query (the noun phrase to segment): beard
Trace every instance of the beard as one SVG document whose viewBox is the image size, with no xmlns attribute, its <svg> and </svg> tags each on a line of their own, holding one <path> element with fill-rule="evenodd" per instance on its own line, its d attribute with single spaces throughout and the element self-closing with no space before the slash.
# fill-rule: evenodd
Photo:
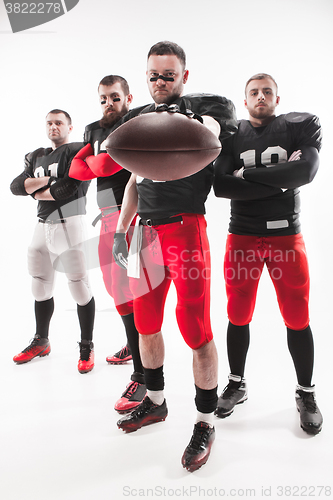
<svg viewBox="0 0 333 500">
<path fill-rule="evenodd" d="M 266 119 L 271 117 L 275 115 L 275 106 L 270 106 L 268 105 L 264 107 L 254 107 L 249 111 L 251 116 L 254 118 L 259 119 Z"/>
<path fill-rule="evenodd" d="M 125 104 L 124 104 L 122 108 L 119 112 L 109 113 L 108 112 L 109 108 L 107 108 L 104 112 L 103 116 L 100 121 L 99 123 L 102 128 L 110 128 L 124 116 L 128 111 L 128 110 Z"/>
</svg>

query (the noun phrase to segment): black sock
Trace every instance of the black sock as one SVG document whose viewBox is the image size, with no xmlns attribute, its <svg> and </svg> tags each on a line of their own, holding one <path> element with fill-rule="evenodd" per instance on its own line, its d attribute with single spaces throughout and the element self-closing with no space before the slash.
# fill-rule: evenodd
<svg viewBox="0 0 333 500">
<path fill-rule="evenodd" d="M 217 385 L 214 389 L 208 390 L 202 389 L 195 385 L 196 394 L 195 401 L 196 406 L 197 410 L 201 413 L 210 413 L 214 412 L 217 406 L 218 397 L 217 392 Z"/>
<path fill-rule="evenodd" d="M 249 324 L 242 326 L 237 326 L 229 322 L 227 333 L 227 345 L 228 357 L 230 368 L 230 373 L 234 375 L 244 376 L 245 364 L 250 341 Z"/>
<path fill-rule="evenodd" d="M 143 368 L 140 355 L 139 348 L 139 335 L 134 322 L 134 314 L 132 313 L 127 315 L 121 316 L 121 318 L 125 327 L 126 334 L 127 338 L 127 344 L 131 351 L 133 361 L 134 371 L 140 374 L 143 374 Z"/>
<path fill-rule="evenodd" d="M 77 312 L 79 320 L 81 332 L 81 340 L 91 341 L 93 337 L 93 331 L 95 315 L 95 301 L 93 296 L 92 299 L 85 306 L 81 306 L 77 303 Z"/>
<path fill-rule="evenodd" d="M 287 337 L 288 347 L 294 363 L 298 383 L 305 387 L 310 387 L 312 378 L 314 358 L 314 348 L 312 332 L 309 325 L 305 330 L 298 331 L 287 328 Z"/>
<path fill-rule="evenodd" d="M 54 301 L 53 297 L 45 301 L 35 301 L 35 307 L 36 329 L 36 334 L 40 335 L 41 338 L 48 338 L 50 321 L 54 311 Z"/>
<path fill-rule="evenodd" d="M 145 380 L 147 389 L 153 391 L 160 391 L 164 390 L 164 382 L 163 365 L 160 367 L 155 369 L 151 369 L 143 368 L 144 372 Z"/>
</svg>

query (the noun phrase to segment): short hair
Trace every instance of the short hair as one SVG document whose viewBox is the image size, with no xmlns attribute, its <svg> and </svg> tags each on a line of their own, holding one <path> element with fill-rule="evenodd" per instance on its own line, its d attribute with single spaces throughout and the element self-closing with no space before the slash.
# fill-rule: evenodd
<svg viewBox="0 0 333 500">
<path fill-rule="evenodd" d="M 72 123 L 72 121 L 71 117 L 68 112 L 65 111 L 60 109 L 54 109 L 50 111 L 49 111 L 46 116 L 48 116 L 50 114 L 60 114 L 60 113 L 64 114 L 67 119 L 69 125 L 73 124 Z"/>
<path fill-rule="evenodd" d="M 98 86 L 98 90 L 100 86 L 100 85 L 111 86 L 118 82 L 121 84 L 121 87 L 125 95 L 128 95 L 130 92 L 128 82 L 122 77 L 118 75 L 108 75 L 103 78 L 100 82 Z"/>
<path fill-rule="evenodd" d="M 186 56 L 184 50 L 180 46 L 173 42 L 167 41 L 163 41 L 157 43 L 150 48 L 147 59 L 152 55 L 176 55 L 182 64 L 184 70 L 186 66 Z"/>
<path fill-rule="evenodd" d="M 247 87 L 251 81 L 255 80 L 270 79 L 273 81 L 276 87 L 276 91 L 278 92 L 278 86 L 275 80 L 271 75 L 264 73 L 259 73 L 254 75 L 246 82 L 245 89 L 245 96 Z"/>
</svg>

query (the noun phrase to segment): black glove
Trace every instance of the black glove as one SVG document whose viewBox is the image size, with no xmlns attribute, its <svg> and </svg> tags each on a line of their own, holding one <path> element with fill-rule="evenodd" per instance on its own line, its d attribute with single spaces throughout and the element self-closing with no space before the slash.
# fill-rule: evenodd
<svg viewBox="0 0 333 500">
<path fill-rule="evenodd" d="M 114 242 L 112 251 L 114 259 L 118 266 L 126 270 L 128 265 L 128 247 L 126 239 L 126 233 L 115 233 L 114 236 Z"/>
<path fill-rule="evenodd" d="M 189 117 L 189 118 L 196 119 L 202 123 L 203 123 L 203 120 L 201 116 L 195 113 L 188 109 L 185 109 L 185 111 L 181 111 L 178 105 L 174 104 L 168 105 L 164 103 L 157 105 L 154 112 L 161 112 L 166 111 L 172 113 L 178 113 L 183 114 Z"/>
</svg>

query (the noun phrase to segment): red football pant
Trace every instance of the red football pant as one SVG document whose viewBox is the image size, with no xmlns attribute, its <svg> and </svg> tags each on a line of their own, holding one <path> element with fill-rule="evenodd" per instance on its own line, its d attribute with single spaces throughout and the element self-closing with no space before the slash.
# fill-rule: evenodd
<svg viewBox="0 0 333 500">
<path fill-rule="evenodd" d="M 161 331 L 166 297 L 172 281 L 175 285 L 177 293 L 176 318 L 182 335 L 186 343 L 193 349 L 198 349 L 213 339 L 210 321 L 210 256 L 209 245 L 206 232 L 206 221 L 203 215 L 189 214 L 183 214 L 183 221 L 169 224 L 151 227 L 143 226 L 143 235 L 141 255 L 141 269 L 140 278 L 130 278 L 130 284 L 134 299 L 134 314 L 136 327 L 141 335 L 155 334 Z"/>
<path fill-rule="evenodd" d="M 275 288 L 279 306 L 282 316 L 287 327 L 294 330 L 303 330 L 309 325 L 309 312 L 308 308 L 309 296 L 309 274 L 308 263 L 302 234 L 283 236 L 258 237 L 254 236 L 229 234 L 227 240 L 224 267 L 224 273 L 228 303 L 227 309 L 230 322 L 238 326 L 246 325 L 251 322 L 255 306 L 258 285 L 265 263 Z"/>
<path fill-rule="evenodd" d="M 117 311 L 121 315 L 127 315 L 133 312 L 133 307 L 132 294 L 129 285 L 129 280 L 127 276 L 127 271 L 121 268 L 115 263 L 112 252 L 115 232 L 120 212 L 117 212 L 102 217 L 99 244 L 98 249 L 100 265 L 106 290 L 114 300 Z"/>
</svg>

